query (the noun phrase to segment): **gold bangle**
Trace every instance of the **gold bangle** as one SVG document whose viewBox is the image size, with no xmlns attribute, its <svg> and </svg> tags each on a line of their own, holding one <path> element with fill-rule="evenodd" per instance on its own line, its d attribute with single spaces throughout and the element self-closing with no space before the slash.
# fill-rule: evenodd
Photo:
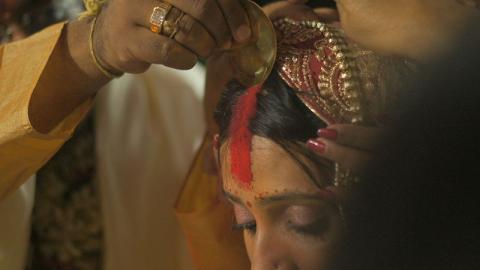
<svg viewBox="0 0 480 270">
<path fill-rule="evenodd" d="M 91 26 L 89 40 L 89 44 L 90 54 L 93 61 L 93 62 L 97 67 L 104 75 L 110 79 L 113 79 L 119 77 L 123 75 L 123 73 L 117 74 L 114 73 L 110 71 L 106 68 L 102 66 L 98 60 L 94 51 L 93 40 L 94 31 L 97 17 L 93 17 L 92 23 Z"/>
</svg>

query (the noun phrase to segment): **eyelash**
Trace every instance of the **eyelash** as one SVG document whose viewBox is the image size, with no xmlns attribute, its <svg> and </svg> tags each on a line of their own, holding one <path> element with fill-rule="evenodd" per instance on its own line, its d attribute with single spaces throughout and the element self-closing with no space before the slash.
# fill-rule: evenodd
<svg viewBox="0 0 480 270">
<path fill-rule="evenodd" d="M 254 233 L 256 232 L 256 227 L 257 225 L 255 221 L 251 221 L 251 222 L 240 224 L 234 224 L 233 226 L 233 230 L 237 230 L 246 231 L 253 234 Z"/>
<path fill-rule="evenodd" d="M 304 226 L 296 226 L 290 221 L 288 221 L 288 227 L 297 233 L 304 235 L 318 236 L 323 234 L 328 228 L 328 220 L 324 219 L 321 219 L 312 224 Z"/>
<path fill-rule="evenodd" d="M 297 233 L 302 235 L 311 236 L 317 236 L 325 232 L 326 228 L 325 220 L 319 222 L 317 222 L 308 226 L 301 226 L 301 227 L 293 225 L 290 221 L 289 224 L 290 229 L 291 229 Z M 257 225 L 255 221 L 250 222 L 241 224 L 234 224 L 233 226 L 233 230 L 237 230 L 246 231 L 252 234 L 256 233 L 256 227 Z"/>
</svg>

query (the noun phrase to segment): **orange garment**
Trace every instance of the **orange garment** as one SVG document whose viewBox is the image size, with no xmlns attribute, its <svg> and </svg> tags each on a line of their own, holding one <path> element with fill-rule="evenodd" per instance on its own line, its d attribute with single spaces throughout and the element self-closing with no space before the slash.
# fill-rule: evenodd
<svg viewBox="0 0 480 270">
<path fill-rule="evenodd" d="M 58 23 L 26 39 L 16 42 L 10 43 L 0 47 L 0 201 L 17 189 L 53 156 L 66 140 L 70 138 L 76 126 L 91 106 L 91 101 L 85 102 L 64 120 L 53 130 L 47 134 L 38 133 L 31 125 L 28 115 L 29 102 L 33 92 L 56 44 L 61 34 L 64 23 Z M 68 85 L 69 82 L 52 81 L 47 83 Z"/>
<path fill-rule="evenodd" d="M 207 151 L 211 151 L 208 141 L 206 139 L 194 161 L 183 188 L 179 195 L 176 205 L 176 211 L 178 219 L 186 236 L 191 255 L 197 270 L 243 270 L 250 269 L 250 264 L 246 252 L 243 240 L 242 231 L 233 231 L 234 217 L 233 212 L 230 206 L 221 196 L 221 192 L 217 176 L 207 173 L 205 169 L 205 158 Z"/>
</svg>

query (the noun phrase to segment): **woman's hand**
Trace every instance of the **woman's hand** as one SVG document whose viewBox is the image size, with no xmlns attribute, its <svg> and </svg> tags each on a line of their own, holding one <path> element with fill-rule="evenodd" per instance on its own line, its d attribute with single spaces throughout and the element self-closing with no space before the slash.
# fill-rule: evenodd
<svg viewBox="0 0 480 270">
<path fill-rule="evenodd" d="M 377 144 L 379 140 L 387 131 L 383 128 L 374 128 L 351 125 L 332 125 L 318 131 L 318 138 L 312 139 L 307 142 L 307 146 L 319 155 L 335 162 L 339 164 L 343 167 L 350 170 L 355 174 L 361 176 L 364 174 L 366 167 L 375 155 Z"/>
<path fill-rule="evenodd" d="M 148 0 L 110 0 L 102 9 L 98 17 L 94 38 L 94 49 L 101 64 L 113 71 L 135 73 L 142 73 L 152 64 L 162 64 L 173 68 L 182 69 L 189 69 L 197 62 L 198 58 L 207 58 L 216 48 L 229 48 L 233 42 L 245 42 L 250 38 L 251 32 L 247 15 L 238 0 L 170 0 L 166 1 Z M 178 32 L 172 36 L 153 33 L 150 29 L 150 18 L 155 7 L 168 2 L 173 6 L 164 20 L 176 24 Z"/>
</svg>

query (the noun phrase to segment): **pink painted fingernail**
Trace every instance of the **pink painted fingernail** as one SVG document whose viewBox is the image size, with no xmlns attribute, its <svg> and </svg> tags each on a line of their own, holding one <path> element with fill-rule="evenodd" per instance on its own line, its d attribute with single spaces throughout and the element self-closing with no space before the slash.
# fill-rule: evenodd
<svg viewBox="0 0 480 270">
<path fill-rule="evenodd" d="M 337 131 L 332 129 L 325 128 L 323 129 L 319 129 L 317 133 L 318 136 L 324 138 L 331 140 L 336 140 L 338 137 L 338 133 Z"/>
<path fill-rule="evenodd" d="M 326 146 L 325 143 L 311 139 L 307 141 L 307 147 L 308 147 L 312 150 L 321 154 L 325 153 Z"/>
<path fill-rule="evenodd" d="M 235 35 L 235 37 L 237 41 L 242 42 L 246 41 L 250 38 L 251 34 L 251 30 L 249 26 L 247 25 L 242 25 L 236 30 Z"/>
</svg>

